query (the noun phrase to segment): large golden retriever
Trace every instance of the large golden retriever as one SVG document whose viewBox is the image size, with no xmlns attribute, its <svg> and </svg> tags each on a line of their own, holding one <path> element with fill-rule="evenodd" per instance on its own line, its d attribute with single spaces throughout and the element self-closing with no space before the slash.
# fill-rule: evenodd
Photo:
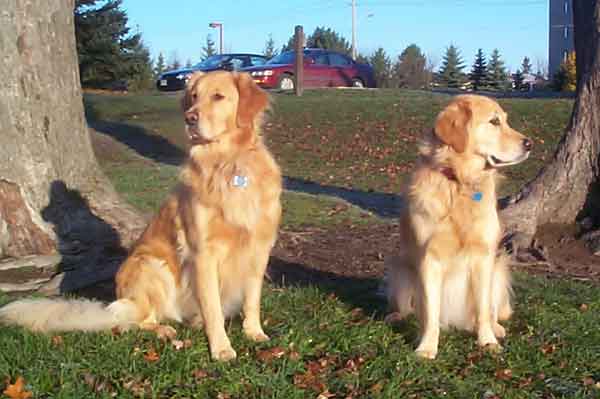
<svg viewBox="0 0 600 399">
<path fill-rule="evenodd" d="M 422 142 L 420 160 L 405 189 L 406 206 L 401 217 L 401 253 L 388 262 L 388 300 L 395 312 L 388 316 L 388 320 L 398 320 L 415 311 L 421 326 L 421 340 L 416 350 L 417 356 L 434 359 L 437 355 L 440 327 L 452 326 L 476 332 L 479 345 L 495 350 L 500 349 L 497 338 L 505 337 L 505 330 L 498 322 L 509 318 L 512 312 L 510 301 L 511 287 L 506 260 L 498 251 L 501 229 L 497 213 L 496 182 L 498 168 L 519 163 L 527 159 L 533 142 L 507 124 L 507 115 L 495 101 L 485 97 L 473 95 L 457 96 L 438 116 L 433 133 Z"/>
<path fill-rule="evenodd" d="M 253 341 L 269 340 L 261 327 L 260 304 L 262 283 L 270 252 L 274 244 L 281 215 L 281 175 L 278 166 L 260 138 L 260 128 L 263 112 L 269 105 L 268 95 L 257 86 L 248 74 L 215 72 L 209 74 L 195 73 L 188 82 L 183 101 L 186 130 L 191 145 L 188 159 L 180 174 L 180 183 L 164 203 L 121 266 L 116 277 L 117 300 L 109 305 L 83 300 L 28 300 L 11 303 L 0 310 L 0 319 L 5 323 L 19 324 L 38 331 L 67 330 L 104 330 L 115 326 L 147 329 L 171 337 L 176 333 L 172 327 L 160 324 L 165 320 L 186 321 L 203 327 L 208 337 L 211 355 L 215 360 L 235 359 L 236 354 L 225 331 L 224 319 L 237 313 L 242 308 L 244 316 L 243 327 L 246 336 Z"/>
</svg>

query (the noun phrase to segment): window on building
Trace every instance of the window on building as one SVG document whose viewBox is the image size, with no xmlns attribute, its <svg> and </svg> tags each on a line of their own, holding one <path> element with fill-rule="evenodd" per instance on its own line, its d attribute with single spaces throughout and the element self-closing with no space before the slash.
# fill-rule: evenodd
<svg viewBox="0 0 600 399">
<path fill-rule="evenodd" d="M 568 52 L 569 51 L 565 50 L 563 52 L 563 62 L 566 62 L 568 57 Z"/>
<path fill-rule="evenodd" d="M 563 30 L 564 38 L 564 39 L 568 39 L 568 28 L 566 25 Z"/>
<path fill-rule="evenodd" d="M 565 1 L 564 4 L 564 14 L 567 15 L 568 15 L 568 1 Z"/>
</svg>

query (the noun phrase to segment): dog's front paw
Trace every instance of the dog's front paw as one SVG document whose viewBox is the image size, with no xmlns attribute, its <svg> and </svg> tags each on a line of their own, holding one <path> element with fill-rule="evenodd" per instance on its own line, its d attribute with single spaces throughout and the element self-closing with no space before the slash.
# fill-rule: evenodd
<svg viewBox="0 0 600 399">
<path fill-rule="evenodd" d="M 415 351 L 416 356 L 425 359 L 435 359 L 437 355 L 437 348 L 428 346 L 426 345 L 419 345 Z"/>
<path fill-rule="evenodd" d="M 497 343 L 487 343 L 489 344 L 481 345 L 486 352 L 493 353 L 493 354 L 500 353 L 503 349 L 501 345 Z"/>
<path fill-rule="evenodd" d="M 214 360 L 224 362 L 234 360 L 237 356 L 236 352 L 230 347 L 231 348 L 227 348 L 213 352 L 212 353 L 211 355 Z"/>
<path fill-rule="evenodd" d="M 247 332 L 246 334 L 247 338 L 255 342 L 265 342 L 270 340 L 270 338 L 268 335 L 261 331 L 257 332 L 253 333 Z"/>
<path fill-rule="evenodd" d="M 494 323 L 492 327 L 493 329 L 494 334 L 496 337 L 497 338 L 505 338 L 506 334 L 506 331 L 504 327 L 498 323 Z"/>
</svg>

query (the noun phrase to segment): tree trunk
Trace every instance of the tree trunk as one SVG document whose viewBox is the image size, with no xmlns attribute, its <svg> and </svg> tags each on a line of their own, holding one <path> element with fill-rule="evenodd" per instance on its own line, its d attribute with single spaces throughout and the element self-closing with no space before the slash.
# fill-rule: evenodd
<svg viewBox="0 0 600 399">
<path fill-rule="evenodd" d="M 0 64 L 0 163 L 0 258 L 55 253 L 81 256 L 91 251 L 97 255 L 107 250 L 113 252 L 122 244 L 127 246 L 143 227 L 144 221 L 130 206 L 123 204 L 99 168 L 93 152 L 84 114 L 76 51 L 73 17 L 74 0 L 41 1 L 37 0 L 5 0 L 0 13 L 0 52 L 3 60 Z"/>
<path fill-rule="evenodd" d="M 569 124 L 551 163 L 545 166 L 538 176 L 509 201 L 507 206 L 501 210 L 501 215 L 506 231 L 519 237 L 516 246 L 528 246 L 538 226 L 549 223 L 573 223 L 590 198 L 593 185 L 598 182 L 600 145 L 600 0 L 595 0 L 573 1 L 575 33 L 575 43 L 578 81 L 577 88 L 577 95 Z"/>
</svg>

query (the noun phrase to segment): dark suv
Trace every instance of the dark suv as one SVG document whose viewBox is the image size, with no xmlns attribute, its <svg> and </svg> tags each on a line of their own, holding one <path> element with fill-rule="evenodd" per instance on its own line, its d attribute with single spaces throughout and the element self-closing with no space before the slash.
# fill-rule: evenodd
<svg viewBox="0 0 600 399">
<path fill-rule="evenodd" d="M 246 67 L 256 66 L 264 64 L 267 60 L 264 56 L 256 54 L 249 54 L 237 53 L 235 54 L 226 54 L 214 55 L 195 65 L 190 68 L 185 68 L 164 72 L 158 78 L 156 84 L 157 88 L 162 91 L 168 91 L 181 90 L 185 88 L 185 84 L 190 75 L 197 71 L 209 72 L 216 70 L 239 70 Z"/>
<path fill-rule="evenodd" d="M 304 49 L 304 87 L 376 87 L 372 66 L 356 62 L 344 54 L 322 49 Z M 286 51 L 272 58 L 263 65 L 245 68 L 241 70 L 250 73 L 257 84 L 264 88 L 275 88 L 285 90 L 294 89 L 294 67 L 295 55 L 294 51 Z"/>
</svg>

